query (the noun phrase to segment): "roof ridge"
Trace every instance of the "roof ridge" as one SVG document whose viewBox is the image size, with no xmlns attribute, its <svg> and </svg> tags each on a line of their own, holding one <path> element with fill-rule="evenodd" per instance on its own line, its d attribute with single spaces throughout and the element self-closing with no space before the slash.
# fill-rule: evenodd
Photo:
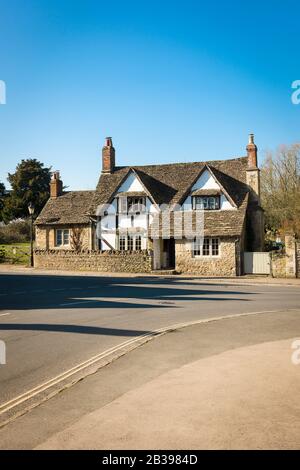
<svg viewBox="0 0 300 470">
<path fill-rule="evenodd" d="M 163 166 L 178 165 L 184 165 L 201 164 L 206 165 L 204 164 L 209 164 L 227 162 L 231 162 L 236 161 L 245 160 L 249 157 L 245 156 L 238 156 L 240 157 L 235 157 L 222 159 L 214 160 L 200 160 L 184 162 L 175 162 L 159 163 L 155 164 L 135 165 L 129 165 L 115 166 L 116 170 L 121 169 L 130 168 L 134 169 L 135 168 L 143 168 Z"/>
</svg>

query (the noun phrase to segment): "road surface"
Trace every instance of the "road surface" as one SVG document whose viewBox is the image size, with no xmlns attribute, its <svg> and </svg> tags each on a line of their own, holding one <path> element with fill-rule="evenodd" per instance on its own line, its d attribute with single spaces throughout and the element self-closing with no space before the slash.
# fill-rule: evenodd
<svg viewBox="0 0 300 470">
<path fill-rule="evenodd" d="M 143 276 L 134 278 L 114 277 L 14 274 L 0 273 L 0 339 L 6 343 L 7 364 L 0 367 L 0 406 L 29 391 L 98 354 L 133 338 L 179 323 L 197 321 L 214 317 L 237 315 L 244 313 L 286 310 L 300 308 L 300 289 L 295 287 L 267 285 L 236 285 L 233 279 L 223 283 L 192 278 L 173 277 L 167 278 Z"/>
</svg>

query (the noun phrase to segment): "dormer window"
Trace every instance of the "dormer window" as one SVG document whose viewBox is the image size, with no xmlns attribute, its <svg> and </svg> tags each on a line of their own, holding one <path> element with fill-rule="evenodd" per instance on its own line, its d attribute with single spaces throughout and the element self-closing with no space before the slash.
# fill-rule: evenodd
<svg viewBox="0 0 300 470">
<path fill-rule="evenodd" d="M 137 195 L 131 195 L 129 196 L 123 193 L 123 194 L 118 197 L 118 212 L 121 214 L 136 214 L 141 213 L 146 211 L 146 196 Z"/>
<path fill-rule="evenodd" d="M 128 196 L 127 201 L 128 212 L 132 213 L 136 213 L 145 212 L 146 204 L 146 198 L 144 197 L 129 197 Z"/>
<path fill-rule="evenodd" d="M 194 210 L 219 210 L 220 208 L 220 196 L 218 195 L 212 195 L 208 196 L 202 195 L 204 196 L 192 196 L 192 206 Z"/>
</svg>

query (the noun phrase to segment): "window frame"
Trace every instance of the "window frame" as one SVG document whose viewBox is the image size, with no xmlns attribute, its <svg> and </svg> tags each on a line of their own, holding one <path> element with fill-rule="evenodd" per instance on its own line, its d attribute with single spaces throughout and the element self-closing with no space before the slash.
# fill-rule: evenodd
<svg viewBox="0 0 300 470">
<path fill-rule="evenodd" d="M 131 251 L 129 252 L 136 251 L 142 251 L 142 235 L 140 234 L 120 234 L 118 238 L 118 247 L 119 251 Z"/>
<path fill-rule="evenodd" d="M 59 229 L 55 229 L 55 247 L 59 248 L 68 247 L 70 246 L 70 229 L 58 228 Z M 67 234 L 67 242 L 65 242 L 65 237 Z M 58 240 L 58 239 L 60 238 L 60 244 Z M 57 235 L 60 233 L 60 236 Z"/>
<path fill-rule="evenodd" d="M 194 258 L 209 259 L 213 258 L 214 259 L 221 257 L 220 242 L 220 238 L 216 237 L 205 237 L 201 239 L 194 239 L 192 243 L 192 257 Z M 217 252 L 217 254 L 213 254 Z"/>
<path fill-rule="evenodd" d="M 127 199 L 127 210 L 129 214 L 145 213 L 146 211 L 146 196 L 128 196 Z"/>
<path fill-rule="evenodd" d="M 192 196 L 192 209 L 195 210 L 211 210 L 215 211 L 216 210 L 220 210 L 221 206 L 221 199 L 220 195 L 210 195 L 205 196 L 205 195 L 200 196 L 194 195 L 196 196 Z M 210 200 L 214 200 L 214 207 L 210 207 Z M 196 207 L 199 205 L 201 207 Z M 200 201 L 202 201 L 202 205 L 201 203 Z M 204 201 L 206 201 L 205 205 Z"/>
</svg>

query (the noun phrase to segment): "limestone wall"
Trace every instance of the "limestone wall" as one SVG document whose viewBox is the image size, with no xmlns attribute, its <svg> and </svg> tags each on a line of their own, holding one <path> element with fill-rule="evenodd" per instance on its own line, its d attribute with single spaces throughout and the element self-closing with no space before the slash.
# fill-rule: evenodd
<svg viewBox="0 0 300 470">
<path fill-rule="evenodd" d="M 70 228 L 70 226 L 58 226 L 54 227 L 42 226 L 35 226 L 35 248 L 43 250 L 50 250 L 54 249 L 61 250 L 72 250 L 71 243 L 67 248 L 66 246 L 60 247 L 55 246 L 55 230 L 58 229 L 66 229 L 66 228 L 70 230 L 70 237 L 71 239 L 72 229 L 81 229 L 82 248 L 86 250 L 91 249 L 92 245 L 92 234 L 91 229 L 89 225 L 81 225 L 75 226 L 75 225 Z"/>
<path fill-rule="evenodd" d="M 295 240 L 294 235 L 287 234 L 285 237 L 285 247 L 284 251 L 278 253 L 272 251 L 271 256 L 272 276 L 280 278 L 291 278 L 300 277 L 300 242 Z"/>
<path fill-rule="evenodd" d="M 285 253 L 276 253 L 276 252 L 271 254 L 272 272 L 272 276 L 278 278 L 285 278 L 286 276 L 286 263 L 287 257 Z"/>
<path fill-rule="evenodd" d="M 102 252 L 86 250 L 79 253 L 69 250 L 40 250 L 36 249 L 34 255 L 34 264 L 36 268 L 40 268 L 64 270 L 93 271 L 115 273 L 119 272 L 138 273 L 146 273 L 152 270 L 152 253 L 147 251 L 133 252 L 110 252 L 106 251 Z"/>
<path fill-rule="evenodd" d="M 234 238 L 220 238 L 220 253 L 218 257 L 193 257 L 192 248 L 191 243 L 187 240 L 176 240 L 175 246 L 176 254 L 176 271 L 184 273 L 193 273 L 205 276 L 236 276 L 236 250 Z"/>
</svg>

